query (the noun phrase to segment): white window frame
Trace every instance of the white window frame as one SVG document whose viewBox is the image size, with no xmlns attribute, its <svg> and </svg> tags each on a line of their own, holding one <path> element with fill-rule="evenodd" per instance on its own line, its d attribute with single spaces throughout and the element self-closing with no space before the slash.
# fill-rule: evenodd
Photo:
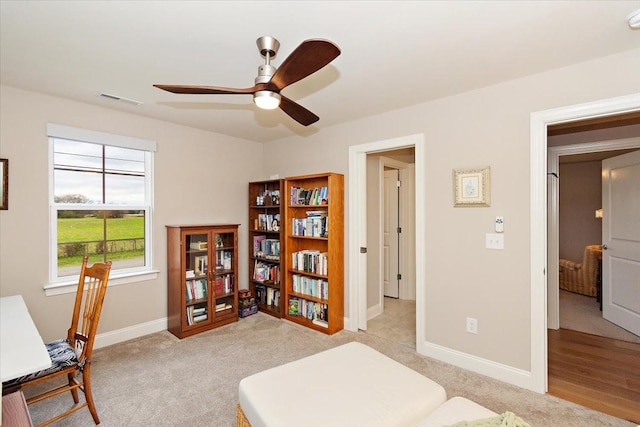
<svg viewBox="0 0 640 427">
<path fill-rule="evenodd" d="M 153 213 L 153 155 L 156 150 L 156 142 L 148 140 L 112 134 L 55 124 L 47 124 L 47 130 L 49 153 L 49 216 L 50 230 L 49 261 L 49 281 L 44 287 L 46 296 L 76 292 L 79 275 L 58 278 L 57 273 L 57 212 L 62 209 L 77 210 L 100 210 L 104 205 L 81 206 L 74 204 L 54 204 L 54 165 L 53 138 L 58 138 L 118 147 L 141 150 L 145 152 L 145 191 L 147 198 L 147 204 L 140 206 L 127 206 L 128 209 L 145 211 L 145 266 L 125 269 L 112 270 L 108 286 L 112 286 L 155 279 L 160 271 L 153 269 L 153 237 L 152 233 Z"/>
</svg>

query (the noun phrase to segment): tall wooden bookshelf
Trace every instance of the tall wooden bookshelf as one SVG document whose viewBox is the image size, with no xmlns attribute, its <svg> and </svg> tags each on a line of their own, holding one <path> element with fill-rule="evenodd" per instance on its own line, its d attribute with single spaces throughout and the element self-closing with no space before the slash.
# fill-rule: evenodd
<svg viewBox="0 0 640 427">
<path fill-rule="evenodd" d="M 344 175 L 333 173 L 317 174 L 286 178 L 284 183 L 285 211 L 285 288 L 286 297 L 285 319 L 328 334 L 332 334 L 343 329 L 344 317 Z"/>
<path fill-rule="evenodd" d="M 167 225 L 168 261 L 168 330 L 180 339 L 233 322 L 238 321 L 238 292 L 237 288 L 238 242 L 238 224 L 209 224 L 207 225 Z"/>
<path fill-rule="evenodd" d="M 284 251 L 282 224 L 284 216 L 284 204 L 281 203 L 284 190 L 284 179 L 249 182 L 248 190 L 249 202 L 249 250 L 249 274 L 250 288 L 261 311 L 279 318 L 284 316 L 284 293 L 281 286 L 284 270 L 282 263 L 281 255 Z"/>
</svg>

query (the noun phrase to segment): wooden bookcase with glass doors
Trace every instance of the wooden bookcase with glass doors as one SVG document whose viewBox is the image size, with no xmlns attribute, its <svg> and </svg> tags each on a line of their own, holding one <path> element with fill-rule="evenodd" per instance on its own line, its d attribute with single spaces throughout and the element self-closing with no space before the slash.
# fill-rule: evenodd
<svg viewBox="0 0 640 427">
<path fill-rule="evenodd" d="M 284 272 L 281 256 L 284 252 L 282 221 L 284 217 L 284 210 L 282 200 L 284 185 L 284 179 L 269 180 L 250 182 L 248 190 L 249 202 L 249 216 L 248 220 L 249 250 L 249 274 L 250 288 L 260 311 L 279 318 L 283 318 L 284 312 L 283 308 L 284 292 L 281 286 Z"/>
<path fill-rule="evenodd" d="M 332 334 L 343 329 L 344 317 L 344 180 L 343 175 L 335 173 L 317 174 L 285 178 L 284 194 L 286 206 L 285 213 L 285 258 L 286 272 L 284 279 L 286 304 L 285 319 L 327 334 Z"/>
<path fill-rule="evenodd" d="M 238 285 L 237 281 L 238 251 L 238 224 L 210 224 L 206 225 L 167 225 L 168 261 L 168 330 L 180 339 L 237 321 L 238 317 Z"/>
</svg>

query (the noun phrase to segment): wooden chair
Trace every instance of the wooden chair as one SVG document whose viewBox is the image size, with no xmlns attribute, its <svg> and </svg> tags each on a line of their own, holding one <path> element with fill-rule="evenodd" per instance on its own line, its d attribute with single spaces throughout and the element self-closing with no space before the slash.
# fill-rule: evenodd
<svg viewBox="0 0 640 427">
<path fill-rule="evenodd" d="M 90 375 L 92 351 L 107 285 L 111 266 L 111 261 L 104 263 L 95 263 L 92 267 L 87 266 L 88 257 L 84 256 L 76 296 L 73 314 L 66 339 L 61 339 L 45 344 L 52 360 L 52 366 L 47 369 L 3 383 L 3 395 L 25 387 L 35 385 L 56 378 L 62 378 L 67 377 L 67 381 L 62 385 L 27 399 L 27 405 L 58 395 L 67 391 L 71 392 L 75 405 L 66 411 L 46 421 L 39 425 L 44 426 L 56 421 L 88 405 L 88 407 L 96 425 L 100 423 L 92 396 Z M 81 403 L 78 396 L 78 388 L 85 394 L 85 401 Z M 82 375 L 80 380 L 77 375 L 80 371 Z"/>
</svg>

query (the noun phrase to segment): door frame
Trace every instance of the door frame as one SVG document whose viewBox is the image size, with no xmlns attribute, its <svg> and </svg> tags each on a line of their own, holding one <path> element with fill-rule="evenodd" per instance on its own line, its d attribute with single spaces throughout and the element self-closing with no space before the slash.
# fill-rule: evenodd
<svg viewBox="0 0 640 427">
<path fill-rule="evenodd" d="M 547 132 L 547 127 L 554 124 L 569 122 L 590 118 L 613 115 L 640 110 L 640 93 L 532 113 L 530 117 L 530 240 L 531 256 L 530 285 L 531 315 L 530 323 L 531 343 L 531 389 L 540 393 L 544 393 L 548 390 L 547 353 L 547 243 Z"/>
<path fill-rule="evenodd" d="M 548 208 L 548 242 L 547 261 L 548 275 L 547 284 L 548 288 L 547 311 L 548 329 L 559 329 L 559 267 L 558 263 L 559 255 L 559 227 L 558 223 L 559 213 L 559 180 L 552 176 L 554 172 L 558 177 L 560 156 L 617 150 L 640 148 L 640 137 L 628 138 L 593 142 L 550 147 L 548 149 L 548 177 L 549 181 Z"/>
<path fill-rule="evenodd" d="M 366 174 L 367 176 L 366 160 L 367 154 L 378 153 L 391 150 L 414 147 L 415 151 L 415 218 L 425 218 L 425 198 L 424 194 L 425 182 L 425 143 L 423 134 L 416 134 L 397 138 L 356 145 L 349 147 L 349 179 L 348 260 L 349 268 L 348 297 L 349 319 L 345 324 L 345 328 L 352 331 L 360 329 L 367 330 L 367 276 L 366 272 L 367 260 L 367 253 L 361 253 L 360 248 L 367 248 Z M 417 350 L 421 352 L 424 332 L 424 304 L 425 268 L 424 263 L 416 261 L 424 258 L 425 246 L 425 220 L 416 220 L 415 229 L 416 238 L 415 255 L 416 259 L 415 268 L 416 298 L 416 338 Z"/>
</svg>

